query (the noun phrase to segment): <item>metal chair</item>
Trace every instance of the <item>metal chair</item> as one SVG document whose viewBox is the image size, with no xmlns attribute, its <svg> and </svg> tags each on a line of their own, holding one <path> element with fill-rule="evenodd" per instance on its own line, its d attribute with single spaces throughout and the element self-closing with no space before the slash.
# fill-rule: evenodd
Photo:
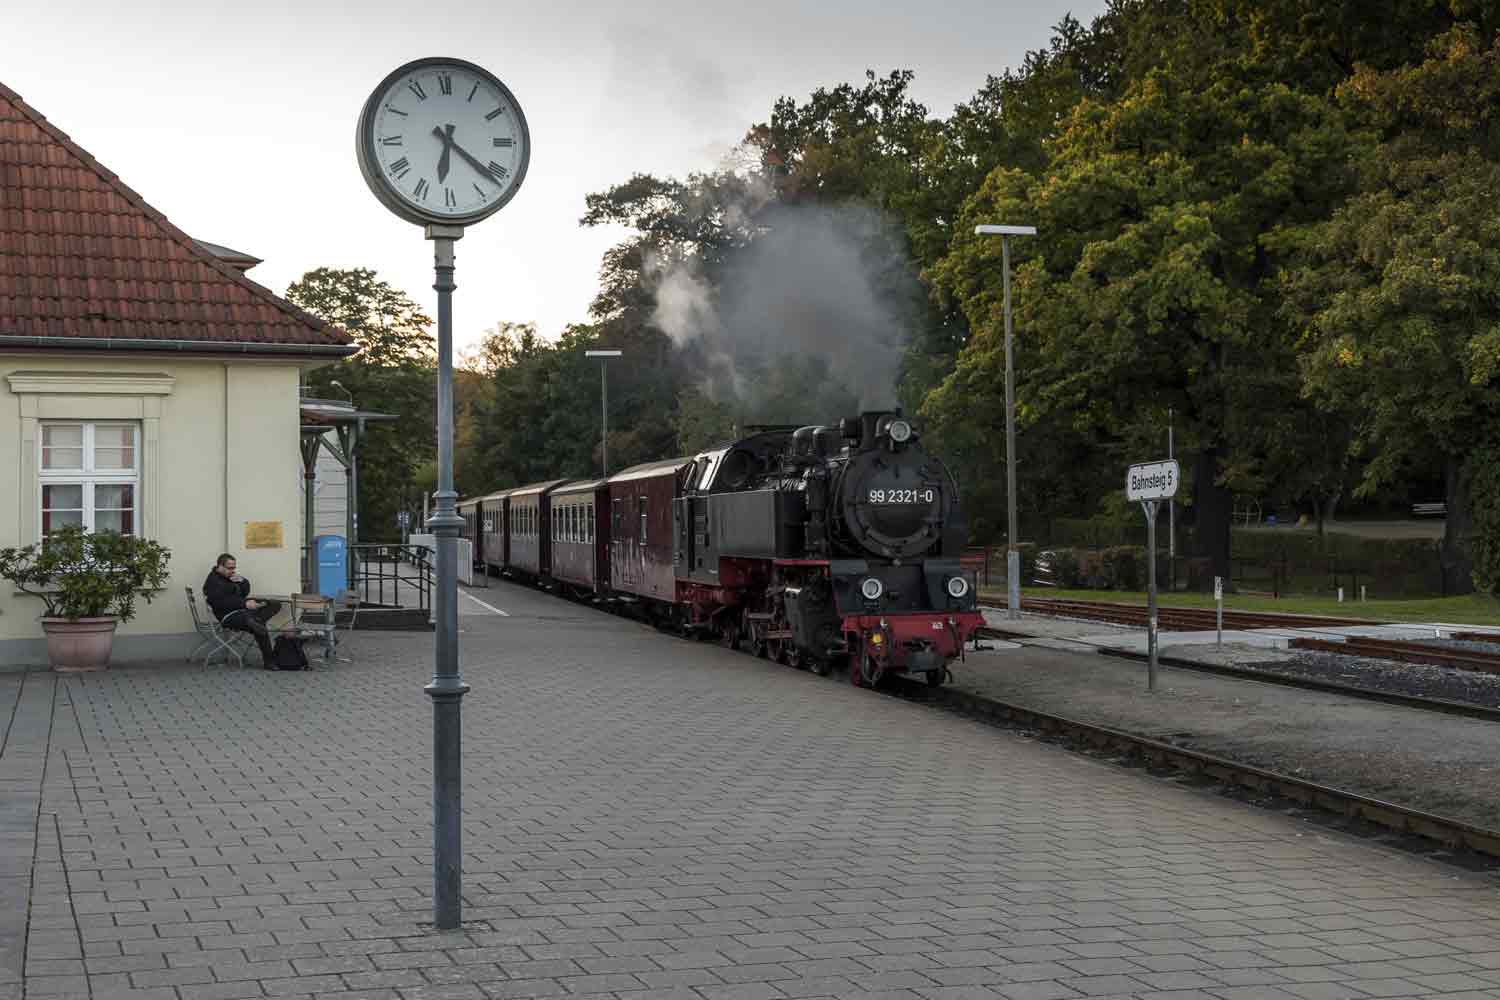
<svg viewBox="0 0 1500 1000">
<path fill-rule="evenodd" d="M 243 654 L 254 639 L 249 633 L 227 628 L 210 614 L 206 616 L 200 613 L 196 597 L 191 587 L 186 587 L 185 591 L 196 632 L 201 640 L 185 659 L 189 664 L 203 652 L 203 665 L 205 669 L 218 653 L 225 653 L 225 663 L 232 656 L 239 667 L 244 668 Z"/>
<path fill-rule="evenodd" d="M 334 628 L 333 635 L 333 645 L 335 653 L 340 640 L 338 634 L 340 630 L 347 632 L 355 630 L 361 602 L 357 593 L 348 589 L 340 589 L 333 599 L 330 615 Z"/>
<path fill-rule="evenodd" d="M 336 651 L 337 643 L 333 600 L 318 594 L 293 594 L 291 598 L 291 624 L 288 629 L 300 639 L 318 641 L 323 644 L 323 658 L 325 662 L 332 660 Z M 318 614 L 320 621 L 309 621 L 307 617 L 309 612 Z"/>
</svg>

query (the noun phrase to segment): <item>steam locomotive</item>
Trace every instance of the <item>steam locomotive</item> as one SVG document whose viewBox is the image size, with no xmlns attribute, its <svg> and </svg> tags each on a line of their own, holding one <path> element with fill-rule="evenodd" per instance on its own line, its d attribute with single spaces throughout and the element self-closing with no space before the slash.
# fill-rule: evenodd
<svg viewBox="0 0 1500 1000">
<path fill-rule="evenodd" d="M 543 584 L 581 598 L 624 605 L 666 628 L 716 637 L 725 644 L 823 674 L 846 665 L 852 683 L 873 686 L 892 676 L 917 677 L 939 686 L 983 619 L 976 607 L 975 581 L 959 560 L 966 531 L 955 482 L 940 460 L 923 448 L 912 424 L 897 411 L 870 411 L 832 425 L 757 427 L 749 437 L 693 456 L 636 466 L 601 480 L 553 480 L 468 499 L 459 504 L 478 568 Z"/>
</svg>

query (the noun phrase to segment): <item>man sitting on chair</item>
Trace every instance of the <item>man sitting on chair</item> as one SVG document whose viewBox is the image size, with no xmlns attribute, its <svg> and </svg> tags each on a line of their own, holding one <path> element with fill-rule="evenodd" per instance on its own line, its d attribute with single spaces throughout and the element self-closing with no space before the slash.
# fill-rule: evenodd
<svg viewBox="0 0 1500 1000">
<path fill-rule="evenodd" d="M 249 598 L 250 582 L 236 573 L 236 556 L 224 552 L 218 556 L 214 567 L 205 581 L 203 589 L 209 607 L 224 627 L 250 633 L 261 651 L 264 665 L 267 669 L 274 669 L 272 645 L 265 624 L 280 611 L 281 603 L 276 601 L 258 601 Z"/>
</svg>

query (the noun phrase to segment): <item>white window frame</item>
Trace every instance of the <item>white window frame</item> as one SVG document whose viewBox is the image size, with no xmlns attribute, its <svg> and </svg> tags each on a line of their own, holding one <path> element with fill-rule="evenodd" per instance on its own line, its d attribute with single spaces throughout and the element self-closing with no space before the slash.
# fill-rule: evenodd
<svg viewBox="0 0 1500 1000">
<path fill-rule="evenodd" d="M 95 487 L 127 485 L 132 487 L 132 536 L 143 536 L 142 429 L 140 422 L 127 420 L 100 420 L 46 419 L 38 422 L 36 464 L 38 483 L 36 498 L 36 538 L 42 539 L 45 486 L 82 486 L 82 524 L 87 531 L 95 531 L 96 522 Z M 44 459 L 45 430 L 51 427 L 81 427 L 82 467 L 74 469 L 46 469 Z M 95 465 L 97 430 L 101 428 L 123 428 L 131 430 L 132 467 L 128 469 L 97 469 Z"/>
</svg>

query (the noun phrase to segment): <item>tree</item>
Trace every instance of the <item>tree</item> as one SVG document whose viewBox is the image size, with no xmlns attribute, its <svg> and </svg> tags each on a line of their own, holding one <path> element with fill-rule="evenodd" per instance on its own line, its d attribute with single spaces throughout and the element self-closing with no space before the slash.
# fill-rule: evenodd
<svg viewBox="0 0 1500 1000">
<path fill-rule="evenodd" d="M 1500 424 L 1500 291 L 1500 109 L 1500 38 L 1485 43 L 1472 26 L 1460 26 L 1434 39 L 1426 61 L 1384 72 L 1363 67 L 1340 88 L 1341 100 L 1376 132 L 1362 162 L 1361 190 L 1327 221 L 1289 234 L 1288 241 L 1302 256 L 1303 267 L 1286 272 L 1287 311 L 1301 327 L 1307 343 L 1302 372 L 1308 394 L 1326 405 L 1358 413 L 1357 444 L 1371 454 L 1358 491 L 1368 496 L 1435 458 L 1446 482 L 1447 516 L 1443 559 L 1447 587 L 1465 590 L 1473 570 L 1468 550 L 1473 489 L 1493 480 L 1478 476 L 1484 453 L 1474 443 L 1493 439 Z"/>
<path fill-rule="evenodd" d="M 436 362 L 430 319 L 404 294 L 378 278 L 374 270 L 320 268 L 307 273 L 287 289 L 286 299 L 349 333 L 360 350 L 353 357 L 307 372 L 306 383 L 310 392 L 326 398 L 345 398 L 333 381 L 339 381 L 361 409 L 394 414 L 397 421 L 368 424 L 357 453 L 359 465 L 358 510 L 361 539 L 368 541 L 398 538 L 396 513 L 420 506 L 417 472 L 436 452 L 435 410 Z"/>
<path fill-rule="evenodd" d="M 995 170 L 963 211 L 963 229 L 994 219 L 1035 221 L 1041 236 L 1017 243 L 1016 287 L 1023 423 L 1053 421 L 1102 443 L 1151 438 L 1169 405 L 1185 424 L 1183 447 L 1198 454 L 1191 482 L 1197 541 L 1218 575 L 1227 577 L 1233 490 L 1246 479 L 1246 463 L 1235 464 L 1236 429 L 1253 419 L 1242 411 L 1281 412 L 1298 406 L 1293 335 L 1276 316 L 1276 259 L 1267 238 L 1290 221 L 1323 217 L 1352 184 L 1343 160 L 1349 142 L 1325 100 L 1265 81 L 1257 69 L 1229 59 L 1233 41 L 1200 78 L 1158 69 L 1129 84 L 1118 101 L 1084 100 L 1075 108 L 1038 177 L 1013 168 Z M 964 383 L 981 390 L 978 400 L 947 385 L 929 400 L 929 413 L 940 422 L 999 417 L 1004 364 L 999 325 L 1000 271 L 997 241 L 963 237 L 932 273 L 939 290 L 959 303 L 978 332 L 959 361 Z M 1253 398 L 1243 393 L 1243 379 L 1254 372 L 1261 381 Z"/>
</svg>

